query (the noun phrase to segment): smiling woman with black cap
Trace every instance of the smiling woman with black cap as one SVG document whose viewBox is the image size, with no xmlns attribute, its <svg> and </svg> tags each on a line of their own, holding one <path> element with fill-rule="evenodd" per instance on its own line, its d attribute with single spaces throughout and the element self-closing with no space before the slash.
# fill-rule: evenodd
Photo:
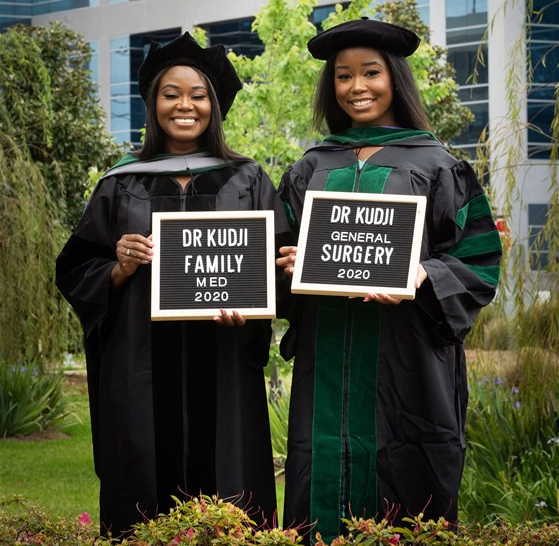
<svg viewBox="0 0 559 546">
<path fill-rule="evenodd" d="M 325 121 L 331 134 L 285 172 L 279 192 L 292 213 L 298 231 L 306 189 L 427 196 L 428 203 L 414 300 L 403 300 L 384 294 L 370 293 L 363 300 L 329 296 L 295 295 L 289 330 L 282 342 L 285 359 L 295 355 L 290 411 L 284 518 L 284 526 L 314 524 L 326 543 L 343 532 L 342 517 L 386 517 L 394 522 L 423 512 L 426 518 L 457 520 L 457 502 L 465 451 L 464 422 L 467 400 L 467 382 L 463 343 L 481 307 L 493 300 L 499 275 L 501 248 L 488 200 L 469 164 L 455 159 L 431 133 L 406 56 L 414 53 L 420 41 L 413 32 L 395 25 L 364 19 L 340 24 L 312 39 L 307 45 L 313 57 L 326 60 L 315 97 L 315 123 L 319 129 Z M 277 263 L 290 277 L 297 252 L 296 247 L 283 247 Z"/>
<path fill-rule="evenodd" d="M 274 476 L 263 368 L 267 364 L 271 329 L 270 320 L 246 320 L 240 314 L 223 312 L 212 321 L 150 321 L 151 213 L 165 211 L 274 210 L 277 241 L 289 230 L 278 195 L 266 173 L 257 163 L 232 151 L 224 141 L 222 123 L 241 84 L 221 45 L 202 49 L 187 32 L 164 47 L 154 42 L 139 72 L 139 89 L 148 109 L 144 148 L 127 156 L 104 175 L 94 191 L 81 220 L 57 260 L 57 285 L 78 314 L 84 327 L 95 467 L 100 480 L 101 533 L 116 536 L 129 532 L 131 525 L 166 511 L 175 504 L 170 495 L 181 497 L 202 493 L 230 499 L 245 508 L 258 525 L 273 518 L 276 506 Z"/>
</svg>

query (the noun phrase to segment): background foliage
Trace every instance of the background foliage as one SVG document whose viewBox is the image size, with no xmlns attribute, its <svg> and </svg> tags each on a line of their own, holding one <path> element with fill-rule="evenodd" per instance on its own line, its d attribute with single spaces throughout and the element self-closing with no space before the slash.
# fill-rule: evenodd
<svg viewBox="0 0 559 546">
<path fill-rule="evenodd" d="M 89 168 L 96 167 L 104 171 L 122 152 L 104 128 L 105 114 L 97 99 L 96 88 L 87 69 L 91 54 L 90 46 L 77 34 L 60 23 L 53 23 L 46 27 L 15 26 L 0 35 L 0 80 L 2 84 L 0 130 L 15 138 L 19 146 L 28 150 L 31 159 L 41 172 L 55 207 L 55 215 L 67 229 L 72 229 L 80 218 L 83 210 L 83 197 L 87 184 Z"/>
<path fill-rule="evenodd" d="M 238 95 L 225 124 L 226 135 L 230 144 L 240 152 L 250 156 L 265 166 L 276 185 L 287 166 L 300 158 L 306 148 L 315 140 L 325 136 L 311 130 L 312 102 L 315 84 L 323 62 L 312 58 L 306 47 L 307 42 L 318 33 L 309 18 L 317 0 L 270 0 L 256 15 L 253 26 L 264 45 L 264 52 L 253 59 L 229 53 L 229 57 L 245 83 L 244 88 Z M 473 114 L 459 102 L 453 68 L 446 61 L 446 49 L 428 44 L 429 31 L 418 15 L 416 0 L 392 1 L 383 5 L 373 4 L 367 0 L 352 0 L 345 9 L 339 3 L 323 24 L 323 29 L 363 16 L 368 16 L 407 26 L 418 33 L 424 40 L 419 49 L 410 60 L 422 99 L 431 118 L 433 132 L 441 139 L 447 141 L 456 136 L 473 120 Z M 203 35 L 197 33 L 197 39 L 205 44 Z"/>
<path fill-rule="evenodd" d="M 3 300 L 0 309 L 0 363 L 28 363 L 54 360 L 67 350 L 75 350 L 80 346 L 81 334 L 78 322 L 54 286 L 54 269 L 56 257 L 72 228 L 80 217 L 84 206 L 84 191 L 88 185 L 88 171 L 94 166 L 104 171 L 121 152 L 103 126 L 104 114 L 97 100 L 95 87 L 86 68 L 91 48 L 76 34 L 57 23 L 47 27 L 16 26 L 0 34 L 0 220 L 2 232 L 0 239 L 0 283 L 3 288 Z"/>
<path fill-rule="evenodd" d="M 36 162 L 31 159 L 29 150 L 17 140 L 17 131 L 7 124 L 5 106 L 0 100 L 0 114 L 3 120 L 3 130 L 0 134 L 0 224 L 1 228 L 0 247 L 0 285 L 2 289 L 2 303 L 0 307 L 0 366 L 40 361 L 41 357 L 57 357 L 71 345 L 75 346 L 79 342 L 78 324 L 66 304 L 56 292 L 53 285 L 55 260 L 65 237 L 65 230 L 57 219 L 57 211 L 47 184 Z"/>
<path fill-rule="evenodd" d="M 0 35 L 0 223 L 2 227 L 0 280 L 5 296 L 0 311 L 0 363 L 45 361 L 69 348 L 79 348 L 80 329 L 67 306 L 59 298 L 52 284 L 54 261 L 69 228 L 81 212 L 90 166 L 102 171 L 110 164 L 116 148 L 102 129 L 102 116 L 83 63 L 89 51 L 72 32 L 57 26 L 47 29 L 19 28 Z M 556 353 L 559 343 L 557 273 L 557 261 L 545 273 L 552 289 L 548 301 L 537 300 L 536 283 L 528 286 L 529 268 L 524 241 L 512 239 L 507 256 L 505 282 L 499 303 L 484 310 L 468 343 L 472 347 L 495 350 L 491 359 L 483 352 L 472 368 L 468 430 L 469 450 L 461 493 L 461 517 L 469 523 L 503 519 L 526 524 L 512 528 L 509 523 L 489 525 L 470 537 L 452 538 L 444 527 L 423 537 L 435 545 L 447 532 L 444 544 L 557 544 L 557 529 L 545 523 L 558 520 L 559 488 L 556 469 L 559 462 L 559 377 Z M 271 0 L 256 17 L 255 26 L 265 44 L 265 53 L 253 60 L 230 55 L 246 83 L 231 112 L 226 127 L 230 144 L 266 165 L 276 183 L 286 165 L 297 159 L 317 135 L 309 131 L 313 85 L 322 63 L 309 57 L 305 43 L 317 32 L 308 19 L 315 0 Z M 433 130 L 443 141 L 454 137 L 472 117 L 457 100 L 452 68 L 446 64 L 443 50 L 424 43 L 412 61 L 420 89 L 433 121 Z M 507 137 L 527 130 L 518 108 L 530 83 L 520 85 L 517 71 L 525 68 L 524 62 L 511 54 L 508 135 L 494 131 L 475 162 L 481 174 L 493 177 L 495 166 L 489 160 L 489 151 L 506 160 L 499 168 L 508 181 L 504 213 L 510 212 L 519 198 L 518 165 L 524 161 L 518 141 Z M 0 509 L 0 524 L 25 535 L 5 535 L 22 544 L 37 544 L 37 534 L 58 533 L 58 527 L 32 510 L 15 524 Z M 377 5 L 375 16 L 410 27 L 426 38 L 427 30 L 417 16 L 414 0 Z M 545 232 L 552 250 L 557 249 L 558 188 L 556 163 L 559 125 L 556 114 L 552 127 L 551 175 L 551 212 Z M 280 462 L 285 456 L 287 391 L 271 404 L 275 456 Z M 355 544 L 394 544 L 397 531 L 358 521 Z M 346 11 L 340 8 L 325 22 L 326 26 L 365 14 L 373 15 L 366 0 L 354 0 Z M 78 543 L 98 544 L 99 537 L 74 522 Z M 157 544 L 158 525 L 143 529 L 146 543 Z M 62 534 L 52 544 L 73 544 L 63 523 Z M 243 542 L 233 534 L 215 541 Z M 512 297 L 513 306 L 505 310 L 506 296 Z"/>
</svg>

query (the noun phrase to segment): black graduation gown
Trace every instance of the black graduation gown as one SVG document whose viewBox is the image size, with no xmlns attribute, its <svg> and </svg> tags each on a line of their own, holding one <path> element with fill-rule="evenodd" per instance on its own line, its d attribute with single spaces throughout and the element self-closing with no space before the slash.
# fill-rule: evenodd
<svg viewBox="0 0 559 546">
<path fill-rule="evenodd" d="M 210 321 L 150 321 L 150 266 L 141 266 L 118 293 L 111 292 L 110 273 L 116 262 L 115 247 L 123 233 L 151 234 L 151 213 L 165 211 L 274 210 L 278 246 L 284 233 L 289 230 L 278 194 L 262 168 L 253 162 L 245 162 L 194 175 L 185 192 L 170 175 L 116 175 L 102 180 L 94 192 L 80 222 L 57 259 L 56 284 L 81 318 L 84 327 L 95 467 L 101 486 L 100 501 L 102 533 L 110 529 L 115 537 L 135 523 L 153 517 L 174 505 L 171 495 L 217 494 L 222 498 L 232 498 L 260 524 L 273 518 L 276 507 L 274 475 L 263 368 L 267 364 L 271 330 L 270 320 L 249 320 L 244 327 L 227 328 Z"/>
<path fill-rule="evenodd" d="M 424 512 L 427 519 L 442 516 L 456 522 L 458 493 L 465 455 L 464 423 L 467 403 L 467 384 L 465 355 L 462 343 L 481 307 L 493 300 L 499 273 L 501 246 L 486 197 L 469 164 L 454 159 L 438 141 L 421 135 L 401 141 L 381 144 L 385 147 L 368 159 L 360 171 L 352 147 L 366 146 L 367 142 L 340 144 L 335 142 L 309 150 L 301 160 L 286 171 L 280 187 L 281 197 L 290 207 L 298 230 L 306 189 L 352 191 L 427 196 L 428 203 L 420 260 L 429 277 L 417 292 L 416 299 L 391 305 L 333 296 L 293 296 L 290 329 L 282 341 L 285 357 L 295 356 L 290 408 L 284 520 L 284 526 L 315 524 L 326 543 L 344 531 L 339 518 L 354 516 L 399 518 Z"/>
</svg>

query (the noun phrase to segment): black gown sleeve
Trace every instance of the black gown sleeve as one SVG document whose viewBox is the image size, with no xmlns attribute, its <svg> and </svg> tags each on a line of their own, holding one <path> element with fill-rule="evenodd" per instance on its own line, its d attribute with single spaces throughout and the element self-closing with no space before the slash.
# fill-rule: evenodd
<svg viewBox="0 0 559 546">
<path fill-rule="evenodd" d="M 111 229 L 111 220 L 116 206 L 114 192 L 115 186 L 114 179 L 109 179 L 102 182 L 93 193 L 78 225 L 63 248 L 56 261 L 56 285 L 77 313 L 79 317 L 87 337 L 105 317 L 111 304 L 115 297 L 111 289 L 111 272 L 117 261 L 116 254 L 116 240 Z"/>
<path fill-rule="evenodd" d="M 287 217 L 284 205 L 277 191 L 267 173 L 260 167 L 257 179 L 253 193 L 254 208 L 260 210 L 274 210 L 275 240 L 275 252 L 276 258 L 279 257 L 279 248 L 283 246 L 289 246 L 294 244 L 294 239 L 292 229 Z M 276 267 L 276 315 L 280 318 L 287 318 L 285 309 L 286 297 L 290 291 L 290 284 L 282 269 Z"/>
<path fill-rule="evenodd" d="M 451 168 L 441 171 L 437 183 L 433 185 L 430 198 L 430 211 L 426 220 L 426 226 L 429 242 L 429 256 L 421 262 L 428 275 L 428 279 L 416 293 L 417 304 L 437 323 L 437 334 L 445 344 L 461 343 L 471 329 L 480 309 L 491 302 L 495 295 L 500 272 L 501 246 L 500 237 L 495 225 L 487 197 L 469 164 L 465 162 L 460 162 Z"/>
<path fill-rule="evenodd" d="M 291 165 L 283 174 L 279 188 L 279 194 L 283 204 L 285 216 L 291 227 L 292 239 L 289 245 L 296 245 L 300 226 L 299 222 L 301 217 L 308 183 Z M 289 328 L 283 336 L 280 343 L 280 353 L 283 359 L 287 361 L 295 357 L 297 340 L 302 314 L 303 296 L 291 293 L 291 279 L 282 273 L 284 280 L 284 287 L 281 295 L 279 307 L 281 311 L 281 317 L 287 319 L 289 323 Z M 297 164 L 303 165 L 304 160 Z"/>
</svg>

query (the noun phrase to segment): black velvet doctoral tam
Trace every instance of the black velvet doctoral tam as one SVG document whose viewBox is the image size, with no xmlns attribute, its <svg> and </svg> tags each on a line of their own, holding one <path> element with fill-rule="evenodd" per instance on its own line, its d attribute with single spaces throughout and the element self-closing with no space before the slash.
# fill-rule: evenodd
<svg viewBox="0 0 559 546">
<path fill-rule="evenodd" d="M 400 26 L 366 18 L 362 18 L 337 25 L 316 36 L 308 42 L 307 47 L 314 58 L 326 60 L 343 49 L 360 46 L 377 48 L 407 57 L 415 51 L 420 43 L 420 38 L 413 32 Z"/>
</svg>

